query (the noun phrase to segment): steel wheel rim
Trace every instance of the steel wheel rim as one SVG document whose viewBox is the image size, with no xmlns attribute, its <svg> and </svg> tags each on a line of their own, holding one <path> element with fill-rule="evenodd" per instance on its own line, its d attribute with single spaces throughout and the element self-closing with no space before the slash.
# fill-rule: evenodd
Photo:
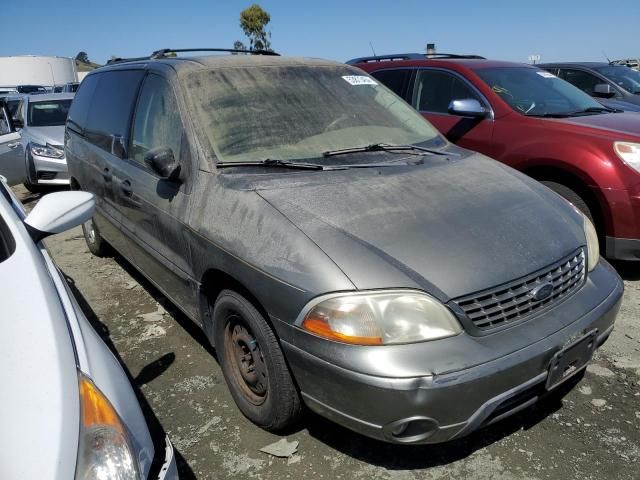
<svg viewBox="0 0 640 480">
<path fill-rule="evenodd" d="M 87 238 L 87 239 L 91 244 L 95 243 L 96 236 L 95 229 L 92 219 L 90 219 L 86 221 L 84 225 Z"/>
<path fill-rule="evenodd" d="M 268 374 L 259 343 L 246 323 L 240 316 L 233 314 L 227 320 L 225 330 L 225 337 L 224 348 L 225 356 L 230 365 L 234 381 L 241 391 L 246 399 L 256 406 L 261 405 L 265 402 L 268 394 Z"/>
</svg>

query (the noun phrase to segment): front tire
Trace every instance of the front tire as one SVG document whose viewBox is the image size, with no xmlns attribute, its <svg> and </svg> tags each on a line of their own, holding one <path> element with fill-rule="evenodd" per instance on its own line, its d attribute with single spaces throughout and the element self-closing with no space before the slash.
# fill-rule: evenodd
<svg viewBox="0 0 640 480">
<path fill-rule="evenodd" d="M 101 236 L 99 231 L 92 218 L 89 218 L 82 226 L 84 236 L 87 246 L 92 254 L 98 257 L 104 257 L 110 255 L 110 246 L 105 239 Z"/>
<path fill-rule="evenodd" d="M 300 397 L 275 334 L 260 312 L 247 300 L 239 294 L 230 290 L 223 290 L 218 297 L 213 308 L 214 340 L 224 377 L 236 404 L 244 415 L 259 426 L 270 431 L 281 431 L 295 424 L 301 415 L 302 407 Z"/>
<path fill-rule="evenodd" d="M 541 181 L 541 183 L 557 193 L 571 203 L 589 219 L 595 226 L 593 213 L 583 198 L 574 190 L 560 183 L 549 181 Z"/>
</svg>

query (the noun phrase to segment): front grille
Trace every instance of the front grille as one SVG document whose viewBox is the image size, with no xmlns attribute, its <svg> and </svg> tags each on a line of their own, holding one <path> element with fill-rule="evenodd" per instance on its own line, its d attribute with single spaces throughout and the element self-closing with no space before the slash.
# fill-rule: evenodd
<svg viewBox="0 0 640 480">
<path fill-rule="evenodd" d="M 577 290 L 582 284 L 585 278 L 585 259 L 584 250 L 580 250 L 560 261 L 553 264 L 539 272 L 503 285 L 482 291 L 478 293 L 453 300 L 453 303 L 457 304 L 476 327 L 481 330 L 488 330 L 519 321 L 562 300 Z M 538 300 L 533 297 L 532 290 L 548 283 L 552 285 L 551 293 L 545 298 Z"/>
<path fill-rule="evenodd" d="M 39 171 L 37 174 L 38 180 L 52 180 L 56 178 L 57 174 L 57 172 L 45 171 Z"/>
</svg>

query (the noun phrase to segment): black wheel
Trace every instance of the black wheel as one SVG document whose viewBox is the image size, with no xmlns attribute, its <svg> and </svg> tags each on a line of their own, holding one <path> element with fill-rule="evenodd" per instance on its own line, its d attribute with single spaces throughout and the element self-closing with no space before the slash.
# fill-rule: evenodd
<svg viewBox="0 0 640 480">
<path fill-rule="evenodd" d="M 291 426 L 299 419 L 302 407 L 301 401 L 277 339 L 273 331 L 264 318 L 252 304 L 239 294 L 230 290 L 223 290 L 218 297 L 213 308 L 214 340 L 220 362 L 226 382 L 236 403 L 243 414 L 253 422 L 266 430 L 279 431 Z"/>
<path fill-rule="evenodd" d="M 45 189 L 45 188 L 39 185 L 33 184 L 26 179 L 23 183 L 23 186 L 30 192 L 34 194 L 41 193 L 46 190 Z"/>
<path fill-rule="evenodd" d="M 572 189 L 562 184 L 551 181 L 542 181 L 540 182 L 560 195 L 575 206 L 579 210 L 587 216 L 595 226 L 593 214 L 587 204 L 581 196 Z"/>
<path fill-rule="evenodd" d="M 101 236 L 99 231 L 92 218 L 91 218 L 82 225 L 83 232 L 87 246 L 93 255 L 100 257 L 108 256 L 110 253 L 110 247 L 106 240 Z"/>
</svg>

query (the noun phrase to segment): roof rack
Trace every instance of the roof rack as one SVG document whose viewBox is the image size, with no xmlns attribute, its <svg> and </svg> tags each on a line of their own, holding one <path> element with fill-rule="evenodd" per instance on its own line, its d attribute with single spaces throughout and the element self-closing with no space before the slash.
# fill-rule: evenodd
<svg viewBox="0 0 640 480">
<path fill-rule="evenodd" d="M 362 57 L 352 59 L 346 62 L 348 64 L 367 63 L 389 61 L 408 60 L 440 59 L 485 59 L 487 58 L 477 55 L 453 54 L 449 53 L 403 53 L 397 54 Z"/>
<path fill-rule="evenodd" d="M 164 48 L 153 52 L 150 56 L 143 57 L 121 58 L 120 57 L 111 59 L 107 62 L 108 65 L 118 63 L 130 62 L 168 58 L 167 54 L 171 53 L 194 52 L 224 52 L 257 55 L 280 56 L 277 52 L 265 50 L 249 50 L 237 49 L 215 48 L 196 48 L 176 49 Z"/>
</svg>

